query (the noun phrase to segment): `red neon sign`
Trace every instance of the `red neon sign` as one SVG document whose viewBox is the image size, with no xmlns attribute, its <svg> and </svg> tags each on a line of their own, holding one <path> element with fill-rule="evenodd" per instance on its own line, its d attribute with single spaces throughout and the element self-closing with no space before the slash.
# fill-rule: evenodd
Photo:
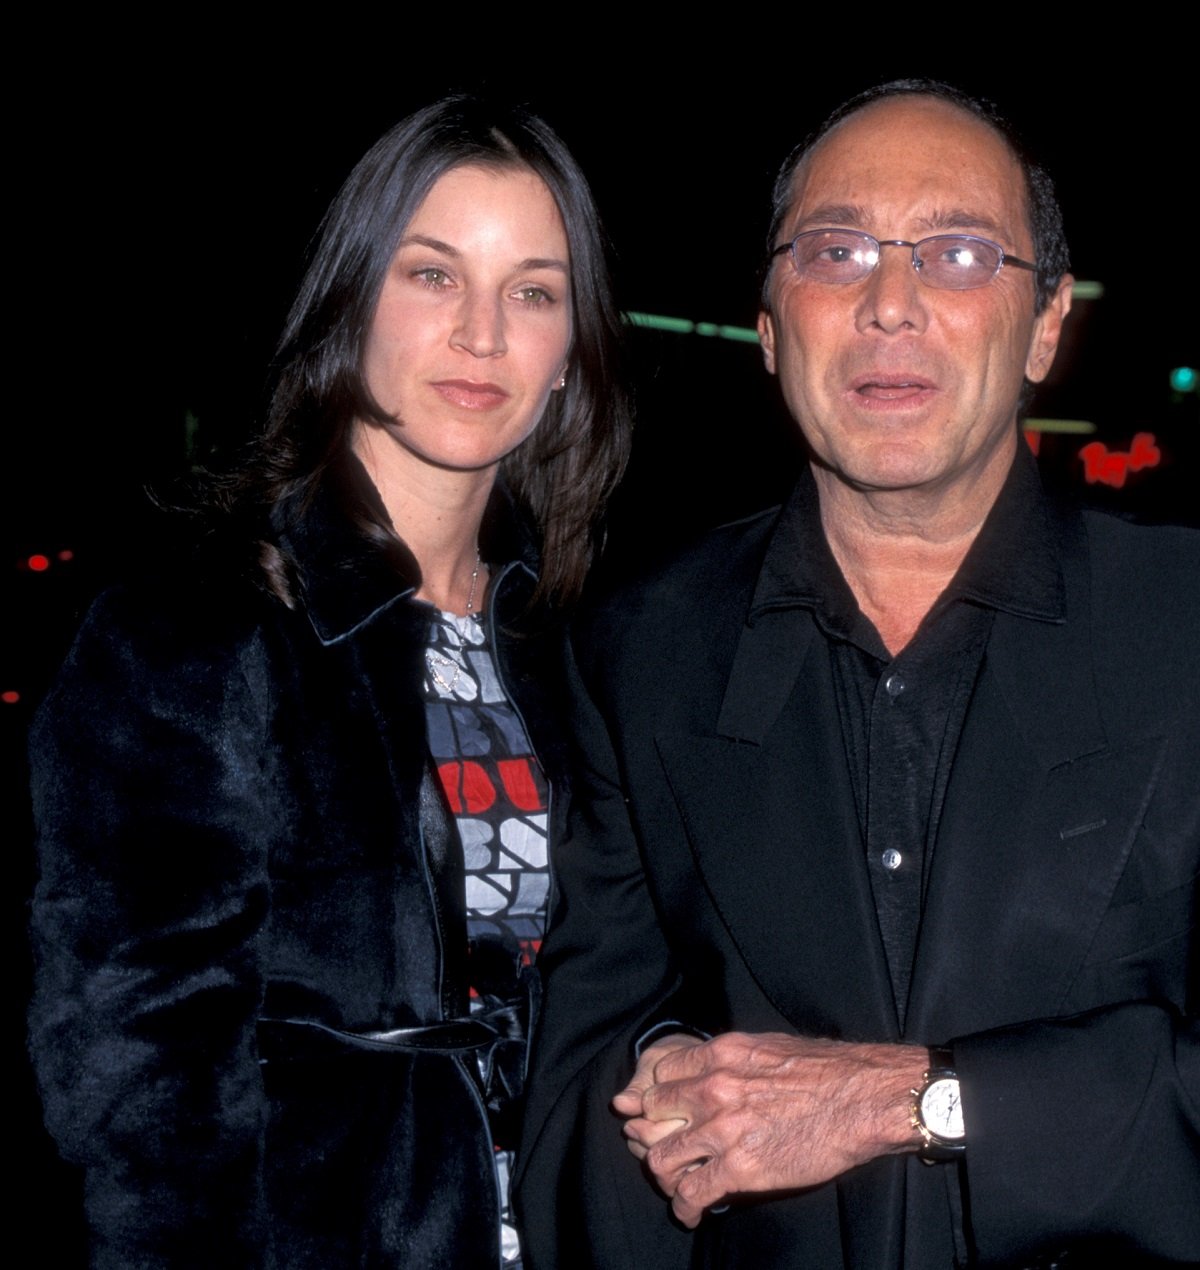
<svg viewBox="0 0 1200 1270">
<path fill-rule="evenodd" d="M 1141 432 L 1134 435 L 1129 453 L 1110 451 L 1102 442 L 1094 441 L 1083 447 L 1078 454 L 1083 463 L 1085 479 L 1091 484 L 1102 483 L 1118 488 L 1123 487 L 1129 472 L 1156 466 L 1160 463 L 1162 456 L 1153 433 Z"/>
</svg>

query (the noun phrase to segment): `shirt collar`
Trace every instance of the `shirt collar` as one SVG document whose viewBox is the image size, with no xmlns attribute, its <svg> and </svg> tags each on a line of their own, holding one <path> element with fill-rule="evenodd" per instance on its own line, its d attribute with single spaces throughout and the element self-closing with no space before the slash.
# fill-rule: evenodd
<svg viewBox="0 0 1200 1270">
<path fill-rule="evenodd" d="M 1061 545 L 1054 515 L 1043 492 L 1036 462 L 1026 445 L 1021 443 L 1000 493 L 954 578 L 939 601 L 939 605 L 959 599 L 1034 620 L 1061 623 L 1065 617 L 1065 595 L 1061 564 Z M 828 630 L 841 635 L 853 630 L 859 614 L 858 605 L 829 547 L 821 523 L 818 491 L 810 468 L 806 466 L 788 502 L 783 506 L 767 549 L 749 614 L 751 625 L 759 614 L 776 608 L 810 607 Z"/>
<path fill-rule="evenodd" d="M 960 598 L 1021 617 L 1056 623 L 1065 621 L 1065 589 L 1061 564 L 1063 548 L 1054 512 L 1042 488 L 1035 458 L 1022 440 L 999 496 L 947 591 L 947 598 Z"/>
</svg>

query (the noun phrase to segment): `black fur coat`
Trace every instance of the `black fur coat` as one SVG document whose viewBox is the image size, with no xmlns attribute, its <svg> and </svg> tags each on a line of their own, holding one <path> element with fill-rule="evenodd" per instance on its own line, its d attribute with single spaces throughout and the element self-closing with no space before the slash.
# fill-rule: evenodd
<svg viewBox="0 0 1200 1270">
<path fill-rule="evenodd" d="M 286 1058 L 266 1051 L 260 1019 L 301 1019 L 355 1032 L 433 1024 L 462 1010 L 461 952 L 466 946 L 461 877 L 431 875 L 420 795 L 429 768 L 420 682 L 428 620 L 409 599 L 415 581 L 357 533 L 328 491 L 282 542 L 297 564 L 301 600 L 291 609 L 254 586 L 200 573 L 160 586 L 110 591 L 93 608 L 34 728 L 31 753 L 42 872 L 33 910 L 38 973 L 30 1036 L 49 1128 L 66 1157 L 83 1165 L 93 1264 L 108 1267 L 495 1267 L 498 1258 L 497 1193 L 492 1149 L 472 1055 L 361 1053 L 335 1045 Z M 498 664 L 553 788 L 553 813 L 565 804 L 557 706 L 558 641 L 516 633 L 533 582 L 532 564 L 498 492 L 485 524 L 484 555 L 494 566 L 491 606 Z"/>
</svg>

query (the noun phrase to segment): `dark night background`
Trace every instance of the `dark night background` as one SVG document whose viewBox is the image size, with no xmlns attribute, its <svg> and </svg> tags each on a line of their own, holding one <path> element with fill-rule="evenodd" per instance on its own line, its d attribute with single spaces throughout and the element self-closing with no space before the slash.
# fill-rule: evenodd
<svg viewBox="0 0 1200 1270">
<path fill-rule="evenodd" d="M 1095 423 L 1096 436 L 1043 435 L 1040 456 L 1048 478 L 1093 500 L 1151 518 L 1200 523 L 1193 486 L 1200 454 L 1197 394 L 1172 391 L 1170 369 L 1200 362 L 1196 305 L 1194 64 L 1184 47 L 1124 47 L 1105 56 L 1016 52 L 1021 40 L 937 44 L 948 56 L 922 56 L 902 30 L 868 42 L 899 50 L 863 61 L 833 55 L 841 44 L 806 55 L 784 22 L 704 56 L 674 44 L 634 42 L 575 61 L 579 39 L 559 37 L 463 60 L 460 36 L 423 39 L 394 31 L 305 58 L 158 42 L 152 58 L 127 47 L 45 67 L 48 106 L 36 125 L 10 133 L 10 169 L 20 174 L 9 265 L 19 307 L 16 375 L 28 385 L 6 438 L 5 623 L 0 655 L 0 690 L 21 699 L 0 705 L 9 845 L 17 854 L 5 911 L 18 994 L 5 1038 L 18 1051 L 28 973 L 24 928 L 32 876 L 22 743 L 29 716 L 95 589 L 161 558 L 171 541 L 143 488 L 164 489 L 196 459 L 227 452 L 258 415 L 267 363 L 322 211 L 357 158 L 389 124 L 447 90 L 484 88 L 529 102 L 563 135 L 589 176 L 618 254 L 620 299 L 628 310 L 752 327 L 769 185 L 784 153 L 839 100 L 877 81 L 916 73 L 946 78 L 1002 104 L 1057 179 L 1077 277 L 1103 284 L 1102 299 L 1077 303 L 1056 368 L 1030 413 Z M 705 528 L 776 500 L 794 473 L 800 449 L 752 344 L 639 330 L 631 337 L 640 419 L 633 466 L 612 518 L 613 570 Z M 16 1162 L 33 1204 L 56 1216 L 40 1259 L 72 1265 L 78 1255 L 75 1183 L 41 1133 L 29 1076 L 19 1075 Z M 1085 484 L 1077 451 L 1092 439 L 1126 452 L 1136 432 L 1154 433 L 1163 461 L 1131 475 L 1122 490 Z M 40 573 L 26 563 L 37 552 L 52 562 Z M 964 74 L 964 59 L 992 69 Z"/>
</svg>

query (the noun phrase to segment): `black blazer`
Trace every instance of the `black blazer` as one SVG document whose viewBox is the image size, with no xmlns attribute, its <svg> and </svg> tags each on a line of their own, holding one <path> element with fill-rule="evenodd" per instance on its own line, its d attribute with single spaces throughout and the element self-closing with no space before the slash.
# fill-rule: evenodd
<svg viewBox="0 0 1200 1270">
<path fill-rule="evenodd" d="M 821 635 L 787 588 L 789 514 L 772 514 L 720 531 L 677 565 L 609 606 L 581 636 L 575 724 L 584 750 L 578 810 L 560 860 L 561 895 L 543 957 L 547 994 L 518 1182 L 531 1266 L 554 1266 L 948 1266 L 956 1255 L 1016 1266 L 1070 1247 L 1085 1266 L 1093 1245 L 1136 1265 L 1139 1254 L 1200 1260 L 1200 971 L 1194 927 L 1200 862 L 1200 684 L 1193 647 L 1200 627 L 1200 534 L 1133 527 L 1106 517 L 1046 513 L 1054 613 L 997 613 L 948 788 L 933 861 L 904 1034 L 898 1027 Z M 631 1040 L 664 1017 L 714 1032 L 736 1029 L 954 1046 L 970 1136 L 965 1168 L 887 1157 L 804 1194 L 736 1202 L 726 1214 L 708 1214 L 694 1238 L 676 1226 L 626 1150 L 607 1102 L 629 1074 Z"/>
<path fill-rule="evenodd" d="M 495 1165 L 473 1054 L 364 1054 L 265 1035 L 259 1019 L 297 1019 L 358 1033 L 433 1024 L 463 1008 L 460 963 L 467 947 L 460 879 L 429 867 L 430 805 L 421 672 L 429 619 L 410 601 L 416 571 L 364 542 L 328 491 L 283 541 L 298 565 L 300 601 L 293 609 L 213 566 L 160 585 L 107 593 L 94 607 L 32 733 L 32 760 L 42 873 L 33 909 L 38 971 L 30 1037 L 49 1126 L 65 1156 L 83 1166 L 94 1263 L 103 1266 L 286 1267 L 496 1265 L 499 1236 Z M 496 571 L 491 604 L 498 665 L 559 801 L 565 789 L 555 684 L 558 641 L 504 633 L 524 611 L 534 576 L 501 506 L 484 532 L 487 559 L 511 562 Z"/>
</svg>

